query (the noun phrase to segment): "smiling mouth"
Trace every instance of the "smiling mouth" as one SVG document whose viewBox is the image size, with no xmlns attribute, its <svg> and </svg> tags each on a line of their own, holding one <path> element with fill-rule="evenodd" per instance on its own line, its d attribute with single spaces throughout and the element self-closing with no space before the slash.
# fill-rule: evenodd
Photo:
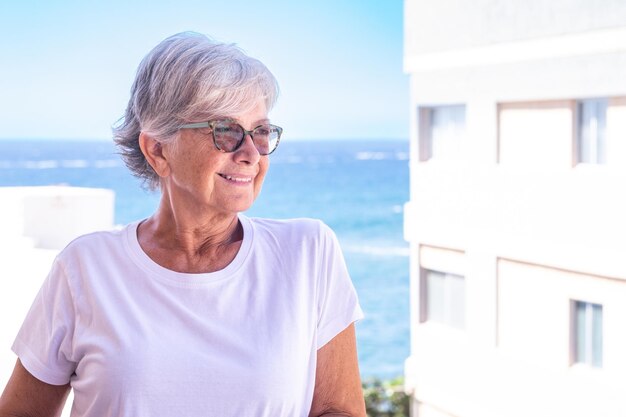
<svg viewBox="0 0 626 417">
<path fill-rule="evenodd" d="M 218 174 L 218 175 L 227 180 L 243 184 L 252 182 L 252 178 L 250 177 L 236 177 L 229 175 L 222 174 Z"/>
</svg>

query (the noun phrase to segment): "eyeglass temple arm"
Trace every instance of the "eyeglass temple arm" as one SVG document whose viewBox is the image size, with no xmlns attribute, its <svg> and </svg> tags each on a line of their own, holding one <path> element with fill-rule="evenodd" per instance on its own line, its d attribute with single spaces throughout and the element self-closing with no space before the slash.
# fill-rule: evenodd
<svg viewBox="0 0 626 417">
<path fill-rule="evenodd" d="M 209 122 L 198 122 L 196 123 L 191 123 L 180 126 L 180 128 L 196 128 L 209 127 Z"/>
</svg>

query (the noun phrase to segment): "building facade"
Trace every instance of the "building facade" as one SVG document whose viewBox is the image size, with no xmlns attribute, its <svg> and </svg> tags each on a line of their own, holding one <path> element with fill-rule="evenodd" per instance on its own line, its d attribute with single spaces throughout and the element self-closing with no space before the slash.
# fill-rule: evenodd
<svg viewBox="0 0 626 417">
<path fill-rule="evenodd" d="M 587 2 L 576 0 L 443 0 L 435 2 L 405 0 L 405 42 L 404 71 L 410 75 L 411 103 L 411 197 L 405 208 L 405 236 L 411 246 L 411 354 L 405 365 L 406 390 L 412 395 L 412 415 L 422 417 L 495 417 L 626 416 L 626 272 L 626 0 Z"/>
<path fill-rule="evenodd" d="M 111 230 L 114 225 L 114 192 L 107 189 L 100 189 L 64 186 L 32 186 L 30 187 L 0 187 L 0 279 L 0 387 L 4 388 L 11 375 L 16 362 L 16 356 L 10 349 L 26 315 L 51 267 L 54 259 L 60 250 L 78 236 L 100 230 Z M 61 417 L 69 417 L 71 408 L 73 393 L 70 393 Z"/>
</svg>

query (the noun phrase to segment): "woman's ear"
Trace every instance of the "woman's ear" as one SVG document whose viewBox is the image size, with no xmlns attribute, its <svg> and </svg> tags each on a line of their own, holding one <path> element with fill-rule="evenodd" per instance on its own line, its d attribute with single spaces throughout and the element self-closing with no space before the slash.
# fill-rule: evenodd
<svg viewBox="0 0 626 417">
<path fill-rule="evenodd" d="M 169 164 L 166 157 L 163 152 L 162 144 L 145 132 L 141 132 L 139 136 L 139 143 L 141 151 L 149 164 L 161 179 L 168 176 L 170 172 Z"/>
</svg>

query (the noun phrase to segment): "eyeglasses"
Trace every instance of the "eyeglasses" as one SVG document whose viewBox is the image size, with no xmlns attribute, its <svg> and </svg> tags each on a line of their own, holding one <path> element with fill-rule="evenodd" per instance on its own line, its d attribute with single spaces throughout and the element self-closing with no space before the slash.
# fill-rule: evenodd
<svg viewBox="0 0 626 417">
<path fill-rule="evenodd" d="M 214 144 L 217 149 L 223 152 L 228 153 L 233 152 L 240 148 L 245 139 L 246 135 L 250 135 L 256 148 L 260 155 L 270 155 L 278 146 L 283 129 L 275 125 L 269 124 L 263 124 L 256 127 L 252 130 L 246 130 L 241 125 L 234 121 L 228 119 L 205 122 L 191 123 L 180 126 L 181 129 L 186 128 L 199 128 L 210 127 Z"/>
</svg>

